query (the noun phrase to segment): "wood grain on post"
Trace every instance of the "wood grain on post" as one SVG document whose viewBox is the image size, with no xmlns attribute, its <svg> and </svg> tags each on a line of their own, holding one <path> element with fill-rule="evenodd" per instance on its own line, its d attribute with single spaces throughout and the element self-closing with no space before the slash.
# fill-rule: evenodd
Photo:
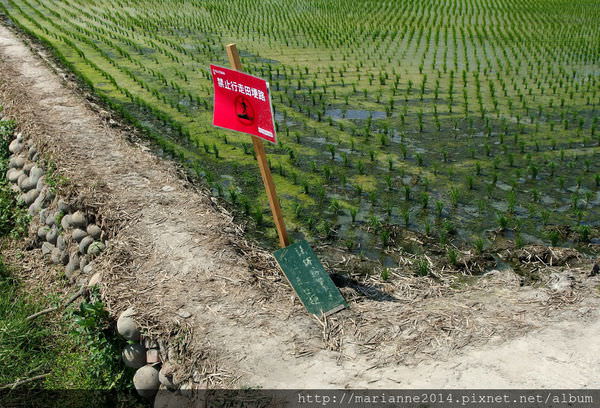
<svg viewBox="0 0 600 408">
<path fill-rule="evenodd" d="M 277 230 L 279 239 L 279 245 L 283 248 L 289 246 L 289 239 L 287 233 L 275 187 L 269 167 L 263 142 L 260 138 L 252 135 L 253 144 L 261 175 L 265 188 Z M 226 48 L 230 63 L 233 69 L 238 71 L 242 71 L 242 66 L 239 54 L 237 49 L 236 44 L 228 44 Z"/>
</svg>

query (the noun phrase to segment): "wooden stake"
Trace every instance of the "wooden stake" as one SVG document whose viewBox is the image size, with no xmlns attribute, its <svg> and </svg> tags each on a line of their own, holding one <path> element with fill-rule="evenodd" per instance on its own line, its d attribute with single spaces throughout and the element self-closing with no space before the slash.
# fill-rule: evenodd
<svg viewBox="0 0 600 408">
<path fill-rule="evenodd" d="M 269 167 L 263 142 L 260 138 L 252 135 L 253 144 L 261 175 L 265 188 L 279 237 L 279 245 L 283 248 L 289 246 L 289 239 L 287 233 L 275 187 Z M 236 44 L 228 44 L 226 48 L 230 63 L 233 69 L 238 71 L 242 71 L 242 66 L 239 54 L 237 49 Z"/>
</svg>

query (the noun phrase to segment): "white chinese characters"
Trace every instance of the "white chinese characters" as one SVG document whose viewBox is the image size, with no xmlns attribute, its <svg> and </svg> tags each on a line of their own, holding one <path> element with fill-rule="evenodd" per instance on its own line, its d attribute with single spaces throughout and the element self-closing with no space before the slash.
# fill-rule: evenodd
<svg viewBox="0 0 600 408">
<path fill-rule="evenodd" d="M 252 97 L 261 101 L 266 101 L 266 97 L 263 91 L 241 84 L 234 81 L 230 81 L 219 77 L 217 79 L 217 85 L 222 88 L 243 94 Z"/>
</svg>

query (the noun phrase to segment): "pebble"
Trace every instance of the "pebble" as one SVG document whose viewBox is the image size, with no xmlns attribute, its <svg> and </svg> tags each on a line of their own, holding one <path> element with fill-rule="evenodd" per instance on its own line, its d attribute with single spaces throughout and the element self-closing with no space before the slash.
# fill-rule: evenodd
<svg viewBox="0 0 600 408">
<path fill-rule="evenodd" d="M 183 309 L 179 309 L 181 310 L 177 311 L 177 315 L 183 318 L 188 318 L 192 316 L 193 315 L 189 312 Z"/>
<path fill-rule="evenodd" d="M 16 157 L 9 160 L 9 168 L 11 168 L 22 169 L 25 164 L 25 159 L 21 157 Z"/>
<path fill-rule="evenodd" d="M 22 170 L 14 169 L 16 168 L 12 168 L 7 171 L 7 175 L 6 176 L 8 181 L 12 183 L 15 183 L 22 174 L 24 174 Z"/>
<path fill-rule="evenodd" d="M 46 234 L 46 241 L 52 244 L 56 244 L 58 236 L 58 231 L 56 227 L 54 225 Z"/>
<path fill-rule="evenodd" d="M 87 252 L 88 255 L 95 256 L 102 252 L 105 248 L 105 246 L 102 242 L 98 241 L 96 241 L 89 245 Z"/>
<path fill-rule="evenodd" d="M 89 275 L 91 275 L 93 271 L 94 267 L 94 266 L 93 262 L 91 262 L 85 266 L 82 270 L 83 270 L 84 274 Z"/>
<path fill-rule="evenodd" d="M 31 170 L 35 165 L 33 162 L 26 162 L 26 164 L 24 164 L 23 169 L 28 176 Z"/>
<path fill-rule="evenodd" d="M 146 365 L 146 351 L 144 347 L 137 343 L 133 344 L 128 344 L 122 352 L 122 359 L 125 365 L 129 367 L 137 369 Z"/>
<path fill-rule="evenodd" d="M 57 248 L 62 251 L 66 249 L 67 246 L 64 238 L 62 234 L 57 237 L 56 244 Z"/>
<path fill-rule="evenodd" d="M 60 252 L 60 263 L 63 265 L 67 265 L 69 261 L 69 255 L 68 251 L 64 250 L 63 250 L 61 251 Z"/>
<path fill-rule="evenodd" d="M 61 252 L 58 248 L 54 247 L 52 250 L 51 255 L 51 261 L 53 264 L 57 264 L 61 263 L 61 257 L 62 253 Z"/>
<path fill-rule="evenodd" d="M 46 191 L 42 190 L 36 199 L 30 206 L 28 210 L 30 215 L 34 216 L 35 215 L 41 211 L 43 207 L 46 200 Z"/>
<path fill-rule="evenodd" d="M 86 236 L 79 242 L 79 250 L 81 254 L 86 254 L 88 248 L 94 241 L 92 237 Z"/>
<path fill-rule="evenodd" d="M 140 337 L 140 330 L 132 316 L 134 313 L 133 309 L 130 308 L 123 312 L 120 316 L 117 321 L 117 330 L 119 334 L 127 340 L 134 341 L 138 341 Z"/>
<path fill-rule="evenodd" d="M 80 211 L 77 211 L 70 216 L 70 218 L 69 222 L 72 227 L 77 228 L 85 228 L 87 223 L 85 215 Z"/>
<path fill-rule="evenodd" d="M 61 220 L 61 225 L 65 230 L 69 228 L 70 228 L 71 224 L 70 223 L 70 218 L 71 216 L 67 214 L 68 215 L 64 215 Z"/>
<path fill-rule="evenodd" d="M 73 240 L 78 243 L 84 238 L 88 235 L 87 234 L 84 230 L 78 228 L 73 230 L 72 235 Z"/>
<path fill-rule="evenodd" d="M 36 200 L 39 195 L 39 191 L 35 189 L 29 191 L 22 196 L 23 201 L 25 205 L 30 206 Z"/>
<path fill-rule="evenodd" d="M 18 139 L 14 139 L 9 145 L 9 151 L 14 154 L 16 154 L 22 151 L 24 146 Z"/>
<path fill-rule="evenodd" d="M 47 226 L 51 226 L 55 225 L 56 221 L 55 215 L 54 213 L 50 213 L 46 216 L 45 223 Z"/>
<path fill-rule="evenodd" d="M 31 176 L 24 179 L 21 186 L 20 187 L 23 192 L 26 192 L 36 188 L 37 186 L 37 179 L 32 179 Z"/>
<path fill-rule="evenodd" d="M 34 166 L 30 171 L 29 175 L 30 181 L 36 185 L 37 187 L 37 184 L 40 178 L 44 175 L 44 170 L 36 166 Z"/>
<path fill-rule="evenodd" d="M 46 235 L 49 230 L 49 228 L 44 226 L 40 227 L 39 227 L 37 231 L 37 235 L 40 240 L 44 240 L 46 239 Z"/>
<path fill-rule="evenodd" d="M 87 255 L 85 255 L 80 257 L 80 268 L 82 271 L 89 262 L 89 257 L 88 259 Z"/>
<path fill-rule="evenodd" d="M 36 189 L 40 190 L 45 187 L 45 176 L 41 176 L 38 180 L 36 187 Z"/>
<path fill-rule="evenodd" d="M 70 206 L 64 200 L 60 199 L 58 202 L 57 206 L 58 210 L 64 213 L 65 214 L 69 213 L 70 209 Z"/>
<path fill-rule="evenodd" d="M 138 369 L 134 375 L 133 380 L 134 386 L 139 395 L 145 398 L 150 399 L 155 395 L 160 385 L 158 377 L 158 370 L 149 364 Z"/>
<path fill-rule="evenodd" d="M 87 234 L 89 235 L 96 240 L 99 240 L 101 236 L 101 233 L 102 231 L 100 227 L 94 224 L 91 224 L 87 226 Z"/>
<path fill-rule="evenodd" d="M 100 272 L 96 272 L 90 279 L 87 285 L 88 287 L 92 287 L 97 285 L 101 282 L 101 278 L 102 276 Z"/>
<path fill-rule="evenodd" d="M 146 360 L 148 364 L 153 364 L 160 363 L 159 351 L 156 349 L 150 349 L 146 351 Z"/>
<path fill-rule="evenodd" d="M 174 369 L 170 362 L 165 362 L 159 372 L 159 382 L 163 385 L 169 389 L 176 389 L 177 385 L 173 377 Z"/>
<path fill-rule="evenodd" d="M 28 152 L 28 158 L 31 160 L 36 161 L 32 158 L 37 154 L 37 150 L 35 146 L 31 146 Z"/>
<path fill-rule="evenodd" d="M 77 251 L 73 251 L 70 255 L 68 264 L 67 264 L 66 268 L 70 273 L 74 272 L 80 268 L 80 262 L 79 255 Z"/>
<path fill-rule="evenodd" d="M 16 183 L 19 188 L 21 188 L 22 182 L 28 177 L 22 170 L 21 173 Z"/>
<path fill-rule="evenodd" d="M 47 242 L 44 242 L 41 247 L 42 253 L 43 255 L 47 255 L 51 253 L 55 247 L 51 244 Z"/>
</svg>

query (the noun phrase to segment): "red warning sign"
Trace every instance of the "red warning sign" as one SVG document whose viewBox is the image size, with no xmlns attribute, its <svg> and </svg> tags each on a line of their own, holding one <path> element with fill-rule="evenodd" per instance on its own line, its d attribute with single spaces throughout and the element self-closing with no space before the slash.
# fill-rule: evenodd
<svg viewBox="0 0 600 408">
<path fill-rule="evenodd" d="M 210 67 L 213 79 L 214 91 L 214 106 L 213 125 L 219 127 L 250 134 L 261 138 L 276 144 L 276 139 L 272 108 L 270 98 L 268 84 L 265 80 L 237 71 L 212 65 Z"/>
</svg>

